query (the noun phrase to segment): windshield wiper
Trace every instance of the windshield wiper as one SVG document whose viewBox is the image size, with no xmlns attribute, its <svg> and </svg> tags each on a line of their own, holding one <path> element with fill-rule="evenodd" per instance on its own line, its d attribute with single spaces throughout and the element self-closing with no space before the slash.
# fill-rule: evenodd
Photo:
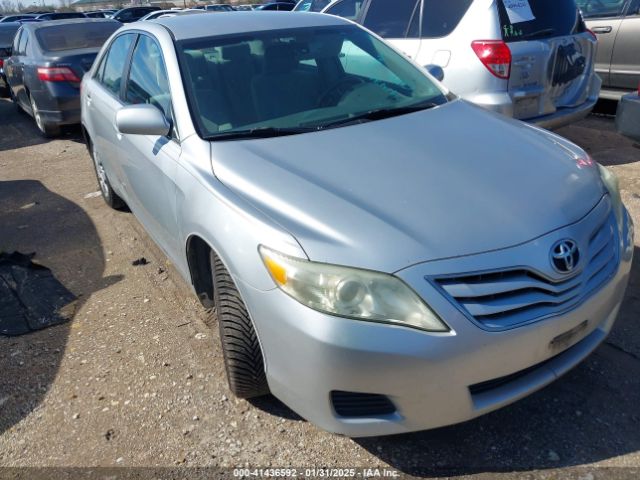
<svg viewBox="0 0 640 480">
<path fill-rule="evenodd" d="M 253 139 L 270 138 L 288 136 L 317 131 L 317 128 L 288 128 L 266 127 L 262 127 L 245 130 L 231 131 L 224 133 L 220 133 L 214 134 L 204 137 L 204 140 L 214 141 L 245 139 Z"/>
<path fill-rule="evenodd" d="M 323 125 L 318 128 L 322 130 L 352 124 L 362 123 L 367 121 L 371 121 L 384 119 L 430 109 L 439 106 L 439 104 L 431 102 L 427 102 L 414 105 L 373 110 L 360 114 L 352 116 Z"/>
<path fill-rule="evenodd" d="M 553 28 L 545 28 L 547 29 L 543 29 L 529 33 L 521 37 L 520 36 L 518 40 L 527 39 L 540 36 L 542 37 L 546 37 L 554 34 L 557 31 Z"/>
</svg>

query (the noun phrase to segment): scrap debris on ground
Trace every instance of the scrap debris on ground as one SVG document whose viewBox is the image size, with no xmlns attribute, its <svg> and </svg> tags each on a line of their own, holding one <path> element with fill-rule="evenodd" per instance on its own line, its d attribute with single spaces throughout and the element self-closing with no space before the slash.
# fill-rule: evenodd
<svg viewBox="0 0 640 480">
<path fill-rule="evenodd" d="M 59 282 L 49 269 L 32 261 L 33 254 L 27 255 L 16 252 L 9 254 L 0 252 L 0 334 L 11 336 L 24 334 L 69 321 L 73 317 L 75 310 L 74 304 L 76 297 Z"/>
</svg>

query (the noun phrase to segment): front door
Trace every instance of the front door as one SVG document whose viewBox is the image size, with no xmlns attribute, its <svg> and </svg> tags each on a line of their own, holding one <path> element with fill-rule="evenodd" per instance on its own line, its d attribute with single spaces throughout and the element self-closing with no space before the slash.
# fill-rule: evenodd
<svg viewBox="0 0 640 480">
<path fill-rule="evenodd" d="M 176 191 L 175 176 L 181 152 L 177 131 L 174 127 L 169 136 L 130 135 L 123 134 L 120 140 L 123 174 L 129 187 L 130 206 L 136 215 L 159 246 L 173 259 L 178 258 L 180 253 L 178 226 L 176 214 Z M 164 113 L 169 123 L 173 125 L 172 103 L 167 72 L 160 48 L 155 40 L 149 36 L 141 34 L 133 51 L 124 97 L 125 104 L 152 104 Z"/>
</svg>

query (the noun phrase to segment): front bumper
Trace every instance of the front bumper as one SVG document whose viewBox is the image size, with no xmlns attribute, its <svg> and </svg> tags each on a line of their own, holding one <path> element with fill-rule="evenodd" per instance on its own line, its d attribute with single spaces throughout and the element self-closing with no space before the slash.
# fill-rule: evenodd
<svg viewBox="0 0 640 480">
<path fill-rule="evenodd" d="M 467 318 L 425 279 L 458 259 L 433 262 L 412 267 L 396 274 L 416 290 L 453 330 L 448 334 L 433 334 L 407 328 L 345 319 L 322 314 L 305 307 L 278 290 L 258 291 L 235 279 L 253 319 L 264 352 L 267 377 L 272 393 L 301 416 L 329 431 L 355 437 L 395 434 L 434 428 L 466 421 L 509 404 L 528 395 L 550 383 L 579 363 L 602 342 L 610 331 L 620 308 L 629 277 L 633 252 L 633 226 L 627 213 L 626 230 L 621 240 L 620 263 L 616 273 L 602 288 L 573 310 L 529 325 L 498 332 L 484 330 Z M 372 417 L 345 418 L 337 414 L 331 402 L 331 391 L 361 392 L 388 396 L 397 409 L 395 413 Z M 571 234 L 573 225 L 527 244 L 501 251 L 478 255 L 461 260 L 470 264 L 510 262 L 544 248 L 544 256 L 548 255 L 548 243 Z M 558 349 L 551 342 L 559 336 L 583 324 L 589 323 L 576 337 Z M 471 387 L 525 371 L 522 375 L 500 382 L 494 387 L 475 391 Z"/>
</svg>

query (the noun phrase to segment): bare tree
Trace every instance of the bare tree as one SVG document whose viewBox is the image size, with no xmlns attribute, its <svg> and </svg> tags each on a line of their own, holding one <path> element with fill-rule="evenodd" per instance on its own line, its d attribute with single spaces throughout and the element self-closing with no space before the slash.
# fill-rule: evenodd
<svg viewBox="0 0 640 480">
<path fill-rule="evenodd" d="M 17 12 L 17 7 L 16 3 L 12 0 L 0 0 L 0 11 L 3 13 Z"/>
</svg>

